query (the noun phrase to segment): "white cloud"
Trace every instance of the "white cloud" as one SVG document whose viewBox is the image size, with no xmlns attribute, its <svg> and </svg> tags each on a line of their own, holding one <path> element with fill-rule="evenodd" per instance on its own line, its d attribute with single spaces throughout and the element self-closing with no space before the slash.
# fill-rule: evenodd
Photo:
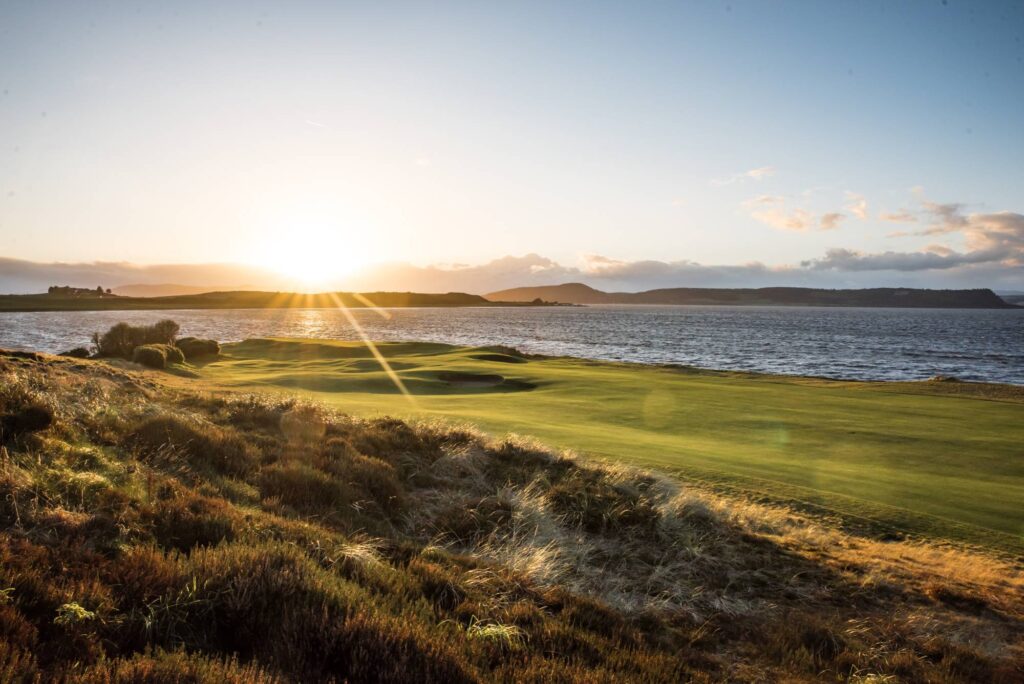
<svg viewBox="0 0 1024 684">
<path fill-rule="evenodd" d="M 846 218 L 844 214 L 836 212 L 830 212 L 822 215 L 820 219 L 820 225 L 822 230 L 830 230 L 838 227 L 839 223 Z"/>
<path fill-rule="evenodd" d="M 879 219 L 886 222 L 899 223 L 916 223 L 918 220 L 916 216 L 904 209 L 900 209 L 898 212 L 881 212 L 879 215 Z"/>
<path fill-rule="evenodd" d="M 750 212 L 751 217 L 776 229 L 791 231 L 806 231 L 818 229 L 825 230 L 834 229 L 844 217 L 838 212 L 828 212 L 819 217 L 800 207 L 789 209 L 786 197 L 775 195 L 761 195 L 745 202 L 743 206 Z"/>
<path fill-rule="evenodd" d="M 911 271 L 951 269 L 968 265 L 989 263 L 999 261 L 1001 257 L 1000 253 L 985 251 L 975 251 L 967 253 L 958 253 L 941 246 L 928 250 L 913 252 L 899 252 L 867 253 L 844 248 L 829 249 L 824 257 L 801 262 L 801 266 L 816 270 L 853 271 Z"/>
<path fill-rule="evenodd" d="M 868 207 L 866 199 L 863 195 L 846 190 L 845 195 L 847 199 L 847 203 L 844 209 L 860 220 L 866 220 L 868 213 Z"/>
<path fill-rule="evenodd" d="M 730 177 L 719 179 L 711 179 L 710 184 L 717 187 L 729 185 L 750 180 L 757 182 L 774 175 L 776 169 L 772 166 L 765 166 L 734 174 Z"/>
</svg>

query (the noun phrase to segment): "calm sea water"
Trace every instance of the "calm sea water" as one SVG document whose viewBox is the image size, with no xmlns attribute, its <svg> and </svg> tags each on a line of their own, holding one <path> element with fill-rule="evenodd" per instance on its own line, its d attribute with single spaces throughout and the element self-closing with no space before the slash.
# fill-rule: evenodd
<svg viewBox="0 0 1024 684">
<path fill-rule="evenodd" d="M 1024 310 L 994 310 L 668 306 L 633 307 L 597 306 L 581 308 L 508 308 L 390 309 L 388 319 L 366 309 L 352 312 L 372 339 L 433 341 L 467 345 L 505 344 L 533 353 L 652 363 L 675 363 L 701 367 L 860 379 L 922 379 L 941 374 L 967 379 L 1024 384 Z M 356 332 L 341 311 L 326 309 L 290 310 L 146 311 L 35 313 L 0 313 L 0 347 L 57 352 L 87 343 L 92 332 L 101 331 L 122 320 L 139 325 L 170 317 L 180 323 L 183 334 L 232 341 L 253 337 L 277 336 L 358 339 Z"/>
</svg>

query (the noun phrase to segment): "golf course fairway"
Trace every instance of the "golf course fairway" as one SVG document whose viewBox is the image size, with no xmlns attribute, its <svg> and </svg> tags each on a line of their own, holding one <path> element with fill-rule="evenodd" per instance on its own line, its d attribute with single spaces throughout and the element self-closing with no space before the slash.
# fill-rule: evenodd
<svg viewBox="0 0 1024 684">
<path fill-rule="evenodd" d="M 855 382 L 604 362 L 559 357 L 521 357 L 497 348 L 470 348 L 428 343 L 380 343 L 377 347 L 408 393 L 406 397 L 369 349 L 360 343 L 289 339 L 259 339 L 225 345 L 222 356 L 195 369 L 215 389 L 293 392 L 358 416 L 382 415 L 469 423 L 497 436 L 512 432 L 591 456 L 649 466 L 759 496 L 802 502 L 871 526 L 967 542 L 1017 553 L 1024 545 L 1024 387 L 936 381 L 899 383 Z"/>
</svg>

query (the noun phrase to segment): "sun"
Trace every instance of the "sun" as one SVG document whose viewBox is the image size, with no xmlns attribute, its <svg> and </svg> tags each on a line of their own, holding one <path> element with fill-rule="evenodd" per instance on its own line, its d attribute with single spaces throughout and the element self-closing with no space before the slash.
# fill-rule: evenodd
<svg viewBox="0 0 1024 684">
<path fill-rule="evenodd" d="M 283 276 L 303 292 L 321 291 L 338 287 L 340 283 L 360 269 L 365 263 L 358 241 L 347 238 L 335 230 L 300 227 L 266 240 L 259 253 L 253 260 L 256 264 Z"/>
</svg>

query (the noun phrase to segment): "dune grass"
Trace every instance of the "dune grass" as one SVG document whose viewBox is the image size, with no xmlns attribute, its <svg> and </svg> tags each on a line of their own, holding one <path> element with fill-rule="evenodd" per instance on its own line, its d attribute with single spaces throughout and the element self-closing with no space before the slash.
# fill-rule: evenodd
<svg viewBox="0 0 1024 684">
<path fill-rule="evenodd" d="M 383 343 L 379 347 L 413 398 L 407 401 L 365 347 L 356 343 L 302 340 L 252 340 L 225 346 L 223 357 L 200 368 L 200 375 L 216 387 L 293 390 L 357 415 L 394 415 L 468 422 L 497 434 L 518 433 L 585 454 L 665 469 L 728 487 L 819 507 L 878 528 L 922 533 L 1014 551 L 1020 550 L 1024 525 L 1024 391 L 1015 387 L 952 382 L 882 383 L 852 382 L 601 362 L 568 358 L 524 358 L 492 350 L 423 343 Z"/>
</svg>

